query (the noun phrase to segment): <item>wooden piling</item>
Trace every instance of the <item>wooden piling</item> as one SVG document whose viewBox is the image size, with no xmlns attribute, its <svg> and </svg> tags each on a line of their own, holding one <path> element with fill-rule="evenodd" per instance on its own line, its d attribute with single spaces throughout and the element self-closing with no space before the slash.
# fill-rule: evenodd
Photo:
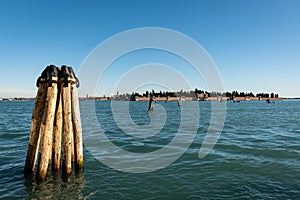
<svg viewBox="0 0 300 200">
<path fill-rule="evenodd" d="M 39 140 L 40 142 L 39 136 L 41 123 L 44 111 L 45 106 L 45 102 L 47 91 L 47 83 L 43 83 L 39 85 L 39 87 L 36 98 L 33 112 L 32 116 L 32 120 L 30 133 L 30 137 L 28 145 L 28 149 L 26 159 L 24 170 L 24 174 L 32 174 L 34 171 L 36 163 L 36 160 L 38 152 Z"/>
<path fill-rule="evenodd" d="M 154 98 L 151 94 L 150 100 L 149 98 L 149 102 L 148 111 L 153 111 L 154 109 Z"/>
<path fill-rule="evenodd" d="M 82 170 L 83 168 L 83 150 L 82 135 L 82 131 L 80 115 L 79 103 L 78 98 L 78 94 L 76 86 L 76 84 L 71 84 L 71 92 L 72 112 L 72 116 L 73 128 L 74 136 L 75 162 L 75 170 Z"/>
<path fill-rule="evenodd" d="M 24 174 L 31 174 L 34 172 L 37 156 L 39 155 L 37 170 L 36 179 L 41 180 L 45 179 L 49 165 L 52 160 L 52 170 L 56 171 L 62 168 L 62 175 L 70 175 L 72 171 L 72 162 L 75 162 L 75 170 L 79 170 L 83 169 L 83 154 L 82 131 L 79 106 L 77 89 L 76 86 L 79 86 L 79 82 L 74 73 L 71 67 L 64 66 L 60 69 L 53 65 L 49 65 L 42 73 L 37 82 L 37 86 L 39 87 L 32 117 L 32 122 L 29 141 L 28 148 L 24 170 Z"/>
<path fill-rule="evenodd" d="M 62 95 L 63 115 L 63 123 L 62 144 L 62 171 L 63 175 L 67 175 L 71 174 L 72 160 L 71 154 L 72 152 L 72 145 L 71 136 L 72 124 L 72 113 L 71 108 L 70 89 L 70 83 L 68 83 L 68 87 L 62 87 Z"/>
<path fill-rule="evenodd" d="M 63 121 L 62 116 L 63 118 L 62 111 L 62 93 L 60 85 L 62 84 L 59 84 L 58 89 L 57 104 L 56 108 L 56 112 L 53 130 L 53 135 L 52 162 L 52 171 L 56 171 L 60 169 L 61 151 L 61 141 L 62 129 Z"/>
<path fill-rule="evenodd" d="M 55 113 L 56 108 L 57 92 L 57 84 L 53 82 L 51 87 L 48 87 L 47 94 L 45 109 L 45 111 L 42 124 L 45 126 L 45 130 L 40 133 L 41 135 L 40 156 L 38 171 L 37 176 L 38 179 L 45 179 L 50 159 L 51 159 L 52 152 L 53 132 L 53 128 Z"/>
<path fill-rule="evenodd" d="M 178 107 L 182 106 L 181 105 L 181 100 L 179 98 L 177 101 Z"/>
</svg>

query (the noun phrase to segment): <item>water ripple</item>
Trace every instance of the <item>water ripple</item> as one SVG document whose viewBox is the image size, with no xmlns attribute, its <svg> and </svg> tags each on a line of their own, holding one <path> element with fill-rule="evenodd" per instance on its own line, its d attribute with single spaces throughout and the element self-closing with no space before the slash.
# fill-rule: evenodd
<svg viewBox="0 0 300 200">
<path fill-rule="evenodd" d="M 299 101 L 284 101 L 269 105 L 264 102 L 242 102 L 238 104 L 227 103 L 227 114 L 224 128 L 219 140 L 210 154 L 202 159 L 198 159 L 198 152 L 207 131 L 210 119 L 210 102 L 198 102 L 201 113 L 199 127 L 196 137 L 188 150 L 175 162 L 163 169 L 154 172 L 143 174 L 133 174 L 116 171 L 98 161 L 84 148 L 85 168 L 83 173 L 73 173 L 69 179 L 63 179 L 60 175 L 49 172 L 45 182 L 37 183 L 33 177 L 24 177 L 22 173 L 24 165 L 31 122 L 31 114 L 33 107 L 33 102 L 0 102 L 0 199 L 120 199 L 241 199 L 300 199 L 300 159 L 300 106 Z M 177 132 L 180 122 L 180 113 L 176 103 L 161 104 L 165 110 L 167 115 L 166 123 L 159 133 L 148 138 L 136 138 L 123 132 L 116 124 L 112 115 L 109 102 L 96 102 L 97 117 L 100 124 L 106 135 L 120 148 L 136 153 L 151 152 L 161 148 L 170 142 Z M 130 112 L 133 122 L 139 125 L 148 125 L 150 118 L 146 110 L 148 102 L 130 102 Z M 86 132 L 99 134 L 86 114 L 90 112 L 90 105 L 96 103 L 91 101 L 82 101 L 81 106 L 81 112 L 84 135 Z"/>
</svg>

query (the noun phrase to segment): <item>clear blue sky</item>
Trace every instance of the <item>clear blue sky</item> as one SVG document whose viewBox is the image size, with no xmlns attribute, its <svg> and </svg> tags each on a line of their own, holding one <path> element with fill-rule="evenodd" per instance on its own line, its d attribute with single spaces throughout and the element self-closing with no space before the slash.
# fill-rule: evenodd
<svg viewBox="0 0 300 200">
<path fill-rule="evenodd" d="M 63 64 L 71 65 L 77 72 L 88 53 L 101 42 L 113 35 L 129 29 L 143 27 L 162 27 L 172 29 L 183 33 L 194 39 L 205 48 L 216 64 L 222 77 L 226 91 L 276 92 L 285 97 L 300 97 L 300 0 L 234 0 L 219 1 L 209 0 L 205 1 L 197 0 L 177 1 L 141 0 L 115 1 L 111 0 L 103 1 L 40 1 L 0 0 L 0 64 L 1 68 L 0 79 L 0 97 L 35 96 L 36 91 L 35 82 L 43 69 L 49 64 L 55 64 L 59 67 Z M 108 91 L 98 91 L 110 95 Z M 201 90 L 201 86 L 193 85 Z"/>
</svg>

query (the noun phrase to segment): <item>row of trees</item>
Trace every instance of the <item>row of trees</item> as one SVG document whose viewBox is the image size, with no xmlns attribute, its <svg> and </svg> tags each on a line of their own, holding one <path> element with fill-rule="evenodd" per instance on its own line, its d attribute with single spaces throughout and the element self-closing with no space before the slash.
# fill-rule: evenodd
<svg viewBox="0 0 300 200">
<path fill-rule="evenodd" d="M 240 92 L 236 91 L 220 93 L 221 92 L 209 92 L 201 90 L 198 90 L 196 87 L 195 92 L 196 95 L 200 94 L 204 94 L 208 97 L 215 97 L 219 96 L 232 97 L 254 97 L 271 98 L 278 98 L 279 96 L 279 94 L 270 93 L 258 93 L 255 95 L 251 92 Z"/>
<path fill-rule="evenodd" d="M 228 92 L 220 93 L 222 92 L 210 92 L 202 90 L 198 90 L 197 88 L 193 91 L 185 91 L 181 90 L 176 92 L 169 92 L 163 91 L 155 92 L 154 90 L 150 91 L 146 91 L 145 93 L 141 94 L 140 94 L 136 92 L 131 94 L 129 98 L 134 101 L 135 97 L 147 97 L 151 96 L 160 97 L 178 97 L 183 96 L 188 97 L 192 97 L 194 98 L 198 96 L 198 94 L 203 94 L 207 97 L 215 97 L 219 96 L 232 97 L 247 97 L 245 96 L 253 97 L 272 98 L 278 98 L 279 96 L 278 94 L 270 93 L 258 93 L 255 95 L 251 92 L 240 92 L 236 91 Z"/>
<path fill-rule="evenodd" d="M 139 93 L 134 93 L 135 96 L 136 94 L 143 97 L 147 97 L 152 95 L 156 97 L 165 97 L 169 96 L 169 97 L 186 96 L 191 96 L 191 97 L 195 95 L 194 92 L 195 91 L 185 91 L 181 90 L 176 92 L 170 92 L 166 91 L 168 92 L 163 91 L 162 93 L 162 91 L 156 92 L 153 90 L 151 92 L 147 91 L 141 95 L 137 94 Z"/>
</svg>

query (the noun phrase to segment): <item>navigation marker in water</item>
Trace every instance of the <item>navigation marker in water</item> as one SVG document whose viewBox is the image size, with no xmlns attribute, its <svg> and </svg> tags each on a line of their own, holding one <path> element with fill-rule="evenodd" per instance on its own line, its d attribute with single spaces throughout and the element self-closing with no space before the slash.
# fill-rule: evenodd
<svg viewBox="0 0 300 200">
<path fill-rule="evenodd" d="M 150 97 L 149 102 L 148 111 L 153 111 L 154 109 L 154 97 L 155 99 L 154 94 L 151 94 Z"/>
</svg>

